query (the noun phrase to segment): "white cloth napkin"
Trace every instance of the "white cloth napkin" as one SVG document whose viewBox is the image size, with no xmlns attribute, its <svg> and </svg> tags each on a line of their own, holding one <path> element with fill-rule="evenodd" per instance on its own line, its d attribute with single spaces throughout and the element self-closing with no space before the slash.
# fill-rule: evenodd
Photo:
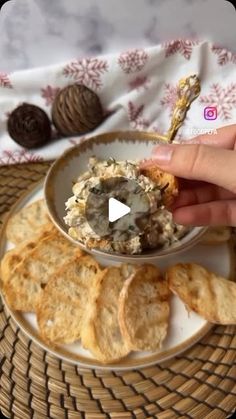
<svg viewBox="0 0 236 419">
<path fill-rule="evenodd" d="M 56 65 L 8 74 L 0 72 L 0 165 L 49 160 L 57 158 L 66 149 L 93 135 L 108 131 L 129 129 L 138 130 L 155 131 L 165 135 L 169 127 L 171 116 L 176 99 L 178 80 L 196 73 L 201 79 L 201 94 L 193 103 L 185 121 L 178 134 L 180 138 L 187 139 L 205 132 L 215 133 L 218 127 L 236 122 L 236 55 L 224 49 L 206 42 L 182 40 L 177 40 L 165 44 L 145 49 L 136 49 L 127 51 L 114 55 L 101 56 L 94 58 L 82 58 Z M 104 122 L 95 130 L 84 136 L 54 140 L 42 148 L 27 150 L 15 143 L 7 133 L 7 119 L 10 112 L 21 103 L 25 102 L 37 105 L 46 111 L 51 120 L 51 105 L 57 91 L 61 88 L 75 82 L 82 83 L 96 92 L 99 96 L 107 116 Z"/>
</svg>

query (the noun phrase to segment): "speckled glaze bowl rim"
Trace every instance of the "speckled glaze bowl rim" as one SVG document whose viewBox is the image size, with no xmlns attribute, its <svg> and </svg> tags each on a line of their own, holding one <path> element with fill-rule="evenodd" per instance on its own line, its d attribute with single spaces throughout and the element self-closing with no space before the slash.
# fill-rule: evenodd
<svg viewBox="0 0 236 419">
<path fill-rule="evenodd" d="M 148 252 L 133 255 L 131 254 L 127 254 L 109 253 L 96 248 L 92 249 L 87 248 L 83 243 L 72 238 L 62 227 L 60 218 L 57 214 L 54 202 L 54 191 L 57 186 L 55 182 L 58 172 L 62 170 L 68 163 L 71 159 L 92 148 L 95 143 L 97 145 L 102 144 L 111 143 L 117 140 L 126 143 L 127 141 L 135 143 L 137 141 L 141 142 L 152 141 L 154 145 L 166 140 L 164 136 L 154 133 L 142 131 L 115 131 L 113 132 L 108 132 L 87 138 L 87 139 L 79 144 L 69 148 L 53 163 L 48 172 L 44 184 L 44 194 L 46 203 L 50 218 L 56 227 L 65 237 L 85 251 L 103 258 L 112 259 L 118 261 L 137 260 L 139 261 L 164 258 L 174 254 L 180 253 L 192 247 L 199 242 L 202 236 L 206 231 L 208 227 L 193 227 L 192 231 L 198 228 L 199 232 L 195 236 L 186 241 L 175 246 L 171 246 L 165 249 L 157 250 L 151 250 Z"/>
</svg>

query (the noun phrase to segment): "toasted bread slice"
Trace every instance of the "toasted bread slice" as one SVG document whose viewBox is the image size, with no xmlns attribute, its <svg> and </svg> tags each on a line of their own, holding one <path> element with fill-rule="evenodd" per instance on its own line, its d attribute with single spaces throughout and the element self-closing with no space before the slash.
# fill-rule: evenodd
<svg viewBox="0 0 236 419">
<path fill-rule="evenodd" d="M 50 278 L 61 266 L 75 255 L 81 255 L 81 250 L 63 237 L 55 228 L 44 233 L 42 239 L 38 241 L 36 246 L 31 250 L 26 253 L 20 263 L 17 264 L 10 277 L 4 282 L 3 289 L 7 302 L 12 309 L 23 311 L 30 311 L 34 312 L 40 299 L 44 287 Z"/>
<path fill-rule="evenodd" d="M 67 263 L 55 274 L 51 277 L 42 294 L 36 311 L 40 334 L 45 341 L 53 344 L 72 343 L 79 339 L 83 322 L 84 316 L 89 307 L 92 302 L 92 298 L 97 286 L 98 275 L 101 274 L 101 270 L 97 262 L 91 256 L 76 256 Z"/>
<path fill-rule="evenodd" d="M 11 277 L 13 272 L 15 268 L 28 254 L 30 252 L 37 246 L 40 241 L 47 237 L 50 232 L 55 231 L 54 226 L 50 223 L 49 223 L 42 227 L 41 231 L 30 239 L 19 244 L 12 249 L 5 253 L 5 254 L 1 261 L 1 279 L 2 283 L 6 283 Z"/>
<path fill-rule="evenodd" d="M 166 275 L 170 289 L 184 302 L 187 308 L 194 311 L 210 322 L 221 324 L 236 324 L 236 283 L 226 279 L 211 272 L 199 265 L 191 263 L 186 264 L 178 264 L 168 269 Z"/>
<path fill-rule="evenodd" d="M 140 267 L 128 278 L 123 287 L 119 299 L 119 306 L 118 317 L 121 331 L 124 341 L 129 349 L 138 351 L 145 350 L 156 350 L 160 348 L 167 333 L 169 313 L 169 297 L 170 293 L 167 282 L 161 275 L 159 269 L 153 265 L 146 264 Z"/>
<path fill-rule="evenodd" d="M 118 301 L 119 295 L 124 284 L 125 279 L 130 272 L 126 268 L 110 267 L 105 269 L 101 278 L 94 303 L 88 310 L 86 322 L 85 322 L 81 332 L 81 340 L 83 346 L 91 351 L 95 358 L 104 363 L 108 363 L 115 362 L 126 356 L 129 352 L 129 350 L 124 343 L 122 338 L 118 320 Z"/>
<path fill-rule="evenodd" d="M 231 228 L 229 227 L 224 226 L 220 226 L 218 227 L 210 227 L 207 231 L 202 238 L 201 243 L 206 244 L 218 244 L 229 241 L 230 240 L 231 234 Z"/>
<path fill-rule="evenodd" d="M 131 275 L 135 273 L 140 266 L 140 265 L 129 263 L 124 263 L 120 265 L 119 268 L 124 279 L 127 280 Z"/>
<path fill-rule="evenodd" d="M 15 244 L 19 244 L 26 240 L 30 240 L 34 235 L 38 233 L 41 228 L 46 224 L 50 222 L 46 207 L 45 201 L 42 199 L 36 201 L 22 209 L 10 218 L 7 225 L 6 232 L 7 239 L 11 242 Z"/>
<path fill-rule="evenodd" d="M 23 260 L 24 256 L 28 251 L 33 250 L 33 249 L 37 244 L 35 241 L 31 240 L 27 241 L 26 241 L 12 249 L 6 252 L 4 256 L 1 261 L 1 279 L 2 283 L 6 283 L 9 279 L 11 276 L 13 271 L 18 264 Z"/>
<path fill-rule="evenodd" d="M 172 204 L 175 198 L 178 194 L 178 189 L 179 187 L 177 178 L 171 174 L 164 172 L 157 167 L 156 166 L 152 166 L 141 170 L 141 173 L 152 180 L 154 182 L 163 190 L 163 204 L 168 207 Z"/>
</svg>

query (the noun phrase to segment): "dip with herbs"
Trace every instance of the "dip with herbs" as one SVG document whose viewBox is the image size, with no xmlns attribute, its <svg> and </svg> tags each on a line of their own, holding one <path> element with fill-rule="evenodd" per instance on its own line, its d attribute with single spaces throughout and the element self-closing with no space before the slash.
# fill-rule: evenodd
<svg viewBox="0 0 236 419">
<path fill-rule="evenodd" d="M 94 157 L 89 158 L 88 171 L 79 176 L 72 189 L 73 195 L 66 203 L 66 208 L 67 214 L 64 219 L 69 228 L 69 235 L 89 247 L 97 248 L 109 252 L 128 254 L 139 254 L 147 249 L 166 248 L 170 246 L 181 238 L 188 230 L 184 227 L 176 224 L 172 219 L 172 215 L 164 206 L 162 200 L 163 191 L 165 187 L 161 188 L 149 178 L 140 173 L 138 162 L 129 160 L 122 161 L 118 161 L 111 157 L 105 161 L 101 161 Z M 132 219 L 132 210 L 130 215 L 123 217 L 115 222 L 108 225 L 104 225 L 105 232 L 102 236 L 96 233 L 88 221 L 86 211 L 86 202 L 91 192 L 98 194 L 99 199 L 95 200 L 95 204 L 92 208 L 92 218 L 101 226 L 102 222 L 106 223 L 106 219 L 101 220 L 101 210 L 102 182 L 107 179 L 120 177 L 135 181 L 137 186 L 136 190 L 130 191 L 124 190 L 124 193 L 132 192 L 132 197 L 140 190 L 143 194 L 142 209 L 143 218 L 138 218 L 137 229 Z M 133 197 L 131 202 L 126 201 L 127 205 L 131 206 L 135 204 L 135 199 Z M 148 205 L 144 202 L 148 199 Z"/>
</svg>

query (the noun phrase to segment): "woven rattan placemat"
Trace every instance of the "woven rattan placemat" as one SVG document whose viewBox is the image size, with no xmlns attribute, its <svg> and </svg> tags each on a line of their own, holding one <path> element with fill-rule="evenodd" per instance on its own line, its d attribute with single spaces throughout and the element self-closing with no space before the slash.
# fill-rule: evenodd
<svg viewBox="0 0 236 419">
<path fill-rule="evenodd" d="M 162 364 L 138 370 L 116 372 L 83 369 L 55 358 L 40 348 L 23 334 L 8 315 L 0 301 L 0 406 L 3 414 L 10 418 L 29 419 L 65 418 L 74 419 L 84 418 L 88 419 L 111 418 L 117 419 L 138 418 L 152 418 L 169 419 L 176 418 L 217 419 L 229 417 L 236 408 L 236 327 L 216 327 L 196 345 L 182 355 Z M 36 163 L 0 168 L 0 215 L 1 219 L 17 199 L 32 183 L 41 179 L 49 168 L 49 163 Z"/>
</svg>

